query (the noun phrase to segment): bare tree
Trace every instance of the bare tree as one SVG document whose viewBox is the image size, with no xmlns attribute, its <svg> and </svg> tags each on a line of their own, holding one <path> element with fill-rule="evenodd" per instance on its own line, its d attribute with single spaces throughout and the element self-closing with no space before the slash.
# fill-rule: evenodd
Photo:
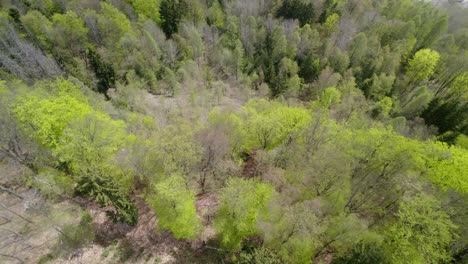
<svg viewBox="0 0 468 264">
<path fill-rule="evenodd" d="M 4 18 L 0 18 L 0 67 L 21 79 L 30 83 L 34 80 L 58 76 L 62 73 L 59 67 L 55 61 L 47 56 L 39 49 L 27 41 L 21 38 L 13 25 Z"/>
</svg>

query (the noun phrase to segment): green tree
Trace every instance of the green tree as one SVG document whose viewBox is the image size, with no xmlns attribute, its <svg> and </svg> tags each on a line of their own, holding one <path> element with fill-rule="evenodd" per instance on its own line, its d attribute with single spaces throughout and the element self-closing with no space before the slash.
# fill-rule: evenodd
<svg viewBox="0 0 468 264">
<path fill-rule="evenodd" d="M 69 11 L 63 15 L 58 13 L 53 15 L 51 19 L 52 23 L 52 26 L 49 31 L 50 38 L 55 46 L 54 50 L 57 55 L 60 55 L 62 52 L 66 54 L 65 50 L 66 51 L 70 51 L 73 56 L 77 56 L 84 51 L 88 44 L 87 35 L 89 30 L 85 27 L 84 22 L 74 11 Z"/>
<path fill-rule="evenodd" d="M 92 217 L 87 212 L 82 214 L 81 218 L 78 224 L 67 224 L 59 228 L 59 235 L 58 242 L 55 249 L 55 254 L 61 255 L 64 254 L 70 254 L 79 249 L 93 242 L 95 235 L 96 230 L 95 224 L 92 223 Z"/>
<path fill-rule="evenodd" d="M 422 49 L 415 53 L 414 57 L 409 60 L 407 71 L 407 74 L 413 82 L 419 82 L 427 79 L 433 74 L 438 63 L 440 58 L 439 52 L 428 49 Z"/>
<path fill-rule="evenodd" d="M 158 159 L 163 166 L 165 173 L 170 175 L 177 172 L 183 175 L 191 175 L 195 166 L 200 162 L 203 150 L 201 146 L 195 141 L 194 136 L 196 129 L 192 125 L 185 121 L 179 121 L 179 122 L 164 128 L 157 137 L 157 141 L 156 145 L 158 154 Z"/>
<path fill-rule="evenodd" d="M 170 230 L 173 234 L 175 238 L 182 239 L 195 239 L 201 230 L 201 223 L 196 214 L 195 201 L 195 196 L 186 186 L 184 178 L 176 174 L 175 174 L 168 177 L 155 185 L 155 194 L 148 197 L 148 202 L 152 208 L 156 211 L 158 218 L 158 223 L 161 228 Z"/>
<path fill-rule="evenodd" d="M 188 7 L 185 0 L 162 0 L 160 6 L 161 25 L 162 29 L 168 38 L 172 36 L 173 33 L 177 33 L 179 24 L 182 18 L 186 15 Z"/>
<path fill-rule="evenodd" d="M 261 221 L 258 227 L 262 230 L 262 234 L 267 247 L 274 249 L 285 263 L 310 263 L 315 251 L 319 246 L 319 236 L 323 233 L 324 229 L 314 211 L 313 203 L 310 201 L 296 203 L 290 206 L 286 206 L 282 208 L 278 205 L 269 205 L 269 211 L 268 218 Z M 280 205 L 280 201 L 274 201 Z"/>
<path fill-rule="evenodd" d="M 142 15 L 148 18 L 153 20 L 154 22 L 159 23 L 161 22 L 160 13 L 159 6 L 160 8 L 160 0 L 125 0 L 128 2 L 132 5 L 135 10 L 137 14 Z"/>
<path fill-rule="evenodd" d="M 423 195 L 418 195 L 410 200 L 402 203 L 397 213 L 398 219 L 394 224 L 390 225 L 385 233 L 385 239 L 384 243 L 388 258 L 393 263 L 429 263 L 433 262 L 438 263 L 451 261 L 447 248 L 454 238 L 455 227 L 452 223 L 449 217 L 441 208 L 439 201 L 431 197 Z"/>
<path fill-rule="evenodd" d="M 279 17 L 283 17 L 289 19 L 298 19 L 301 25 L 302 26 L 306 24 L 313 24 L 315 17 L 315 11 L 313 3 L 308 1 L 300 0 L 284 0 L 281 6 L 278 10 L 276 15 Z"/>
<path fill-rule="evenodd" d="M 42 47 L 46 49 L 50 49 L 50 40 L 47 32 L 51 28 L 52 22 L 45 16 L 37 10 L 31 10 L 25 15 L 20 18 L 23 24 L 31 33 L 37 41 Z"/>
<path fill-rule="evenodd" d="M 280 103 L 272 101 L 263 100 L 251 100 L 245 105 L 242 110 L 246 114 L 246 118 L 237 131 L 242 135 L 241 143 L 243 150 L 248 152 L 255 149 L 264 149 L 269 150 L 287 142 L 296 136 L 296 135 L 303 127 L 307 125 L 310 119 L 310 115 L 306 109 L 285 106 Z"/>
<path fill-rule="evenodd" d="M 217 27 L 218 28 L 222 28 L 224 25 L 225 15 L 223 10 L 218 0 L 214 0 L 212 4 L 208 11 L 207 21 L 208 25 L 213 25 Z"/>
<path fill-rule="evenodd" d="M 109 98 L 107 94 L 108 89 L 112 87 L 115 83 L 116 75 L 112 65 L 103 61 L 100 55 L 92 49 L 87 49 L 86 52 L 92 68 L 95 73 L 96 77 L 98 81 L 96 89 L 99 92 L 104 94 L 108 98 Z"/>
<path fill-rule="evenodd" d="M 83 117 L 71 120 L 60 139 L 59 142 L 53 152 L 58 159 L 73 175 L 77 183 L 76 188 L 79 193 L 93 197 L 97 202 L 103 206 L 113 206 L 115 210 L 107 210 L 106 213 L 112 220 L 117 221 L 125 222 L 132 225 L 136 224 L 138 216 L 138 212 L 136 207 L 127 194 L 132 185 L 132 175 L 128 175 L 121 171 L 114 162 L 115 154 L 124 146 L 126 139 L 125 125 L 123 121 L 112 120 L 108 115 L 98 112 L 94 112 Z"/>
<path fill-rule="evenodd" d="M 436 185 L 445 190 L 450 189 L 454 190 L 462 194 L 468 193 L 468 150 L 454 146 L 449 147 L 446 143 L 437 142 L 428 146 L 427 153 L 428 153 L 427 160 L 427 169 L 428 167 L 427 175 Z"/>
<path fill-rule="evenodd" d="M 266 204 L 275 192 L 273 187 L 267 184 L 252 179 L 248 180 L 237 178 L 230 178 L 227 182 L 226 186 L 221 190 L 220 206 L 214 221 L 214 226 L 223 246 L 229 249 L 240 249 L 242 241 L 249 236 L 258 234 L 257 225 L 257 221 L 261 215 L 266 214 Z"/>
<path fill-rule="evenodd" d="M 101 9 L 97 19 L 97 23 L 100 34 L 103 40 L 107 47 L 115 49 L 121 38 L 126 34 L 132 33 L 132 26 L 130 21 L 127 16 L 118 10 L 117 8 L 110 4 L 105 2 L 101 2 Z"/>
<path fill-rule="evenodd" d="M 327 17 L 327 18 L 323 24 L 322 27 L 322 29 L 325 35 L 329 35 L 332 33 L 337 31 L 338 30 L 337 27 L 340 20 L 340 15 L 335 13 L 334 13 Z"/>
<path fill-rule="evenodd" d="M 62 136 L 64 130 L 71 120 L 85 116 L 93 111 L 88 102 L 77 86 L 70 81 L 62 79 L 53 82 L 47 81 L 36 85 L 36 90 L 24 96 L 19 98 L 13 109 L 13 111 L 20 122 L 22 128 L 33 137 L 42 145 L 52 149 L 56 146 Z"/>
<path fill-rule="evenodd" d="M 282 263 L 280 259 L 275 252 L 265 247 L 257 247 L 259 248 L 255 248 L 250 252 L 243 252 L 241 253 L 239 259 L 234 263 L 239 264 L 256 264 L 260 263 L 265 264 L 280 264 Z"/>
<path fill-rule="evenodd" d="M 362 33 L 357 34 L 354 39 L 351 45 L 350 56 L 352 66 L 360 66 L 364 58 L 367 53 L 367 46 L 368 40 L 366 35 L 364 32 L 360 32 Z"/>
</svg>

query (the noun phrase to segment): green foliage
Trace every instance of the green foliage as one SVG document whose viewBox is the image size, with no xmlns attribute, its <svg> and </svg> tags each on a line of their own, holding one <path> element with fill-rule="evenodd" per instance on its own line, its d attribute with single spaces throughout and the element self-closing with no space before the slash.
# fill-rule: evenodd
<svg viewBox="0 0 468 264">
<path fill-rule="evenodd" d="M 83 117 L 72 120 L 64 130 L 56 147 L 53 152 L 58 157 L 60 162 L 66 163 L 68 168 L 75 174 L 83 174 L 103 166 L 112 156 L 115 153 L 123 146 L 126 134 L 125 129 L 125 124 L 121 121 L 113 120 L 107 115 L 98 112 L 89 114 Z"/>
<path fill-rule="evenodd" d="M 284 1 L 280 7 L 277 12 L 277 16 L 282 17 L 289 19 L 298 19 L 301 25 L 310 24 L 314 22 L 315 16 L 315 12 L 313 3 L 307 1 L 299 0 L 292 0 L 288 1 Z"/>
<path fill-rule="evenodd" d="M 167 37 L 171 37 L 173 33 L 177 33 L 179 24 L 182 18 L 186 15 L 187 11 L 187 3 L 183 0 L 161 0 L 160 8 L 161 26 L 163 30 Z"/>
<path fill-rule="evenodd" d="M 130 225 L 135 225 L 138 220 L 138 210 L 132 200 L 128 197 L 125 186 L 123 186 L 112 177 L 112 171 L 108 171 L 102 169 L 98 171 L 95 171 L 87 175 L 81 175 L 77 181 L 77 185 L 76 190 L 79 194 L 89 196 L 96 200 L 97 203 L 104 207 L 112 206 L 113 208 L 107 210 L 105 214 L 115 222 L 124 222 Z"/>
<path fill-rule="evenodd" d="M 130 179 L 127 175 L 122 175 L 112 161 L 113 155 L 124 145 L 126 134 L 124 122 L 112 120 L 108 115 L 94 110 L 80 90 L 78 86 L 67 80 L 60 79 L 55 82 L 46 82 L 38 84 L 35 91 L 18 99 L 14 111 L 23 129 L 32 136 L 42 145 L 50 149 L 59 162 L 59 167 L 72 174 L 77 185 L 75 188 L 78 192 L 95 198 L 97 202 L 104 206 L 112 205 L 116 207 L 117 213 L 109 211 L 109 215 L 116 220 L 126 221 L 131 224 L 136 224 L 137 212 L 133 203 L 126 195 Z"/>
<path fill-rule="evenodd" d="M 325 34 L 328 35 L 338 30 L 336 28 L 340 19 L 340 15 L 339 15 L 335 13 L 327 17 L 324 24 L 323 23 L 322 28 Z"/>
<path fill-rule="evenodd" d="M 87 39 L 87 35 L 89 30 L 84 26 L 84 22 L 77 14 L 72 11 L 68 11 L 67 13 L 63 14 L 54 14 L 51 19 L 52 23 L 52 27 L 50 33 L 51 37 L 50 38 L 53 42 L 59 48 L 65 50 L 71 50 L 75 55 L 79 52 L 84 50 L 88 43 Z"/>
<path fill-rule="evenodd" d="M 7 179 L 0 187 L 9 189 L 21 182 L 41 192 L 41 197 L 51 202 L 74 195 L 88 196 L 96 200 L 113 220 L 136 224 L 139 211 L 129 195 L 144 193 L 147 203 L 157 212 L 160 229 L 171 230 L 174 237 L 194 239 L 215 213 L 214 227 L 222 246 L 230 250 L 243 250 L 237 255 L 239 263 L 304 263 L 333 261 L 339 263 L 430 263 L 463 262 L 468 247 L 466 223 L 468 106 L 467 11 L 454 1 L 435 6 L 427 1 L 399 0 L 360 1 L 328 0 L 317 1 L 305 0 L 243 1 L 221 0 L 117 0 L 107 1 L 11 0 L 2 2 L 0 9 L 0 76 L 5 82 L 0 81 L 0 166 Z M 111 261 L 125 261 L 136 252 L 124 242 Z M 205 211 L 205 202 L 218 197 L 213 191 L 221 185 L 219 211 Z M 70 237 L 79 237 L 78 231 L 67 226 Z M 62 73 L 70 79 L 47 80 Z M 79 239 L 70 239 L 70 249 L 80 244 Z M 200 213 L 195 210 L 195 201 L 202 204 Z M 239 176 L 259 178 L 242 180 Z M 268 96 L 277 100 L 260 99 Z"/>
<path fill-rule="evenodd" d="M 259 226 L 262 231 L 266 246 L 275 250 L 285 263 L 308 263 L 312 259 L 316 249 L 320 246 L 318 239 L 323 231 L 323 227 L 320 222 L 314 211 L 313 204 L 309 201 L 297 203 L 293 205 L 282 208 L 275 207 L 270 204 L 268 218 L 262 220 Z M 274 201 L 277 203 L 280 201 Z"/>
<path fill-rule="evenodd" d="M 265 264 L 280 264 L 282 263 L 278 256 L 277 257 L 276 253 L 272 251 L 265 247 L 254 248 L 251 252 L 243 252 L 241 253 L 239 259 L 234 263 L 239 264 L 256 264 L 260 263 Z"/>
<path fill-rule="evenodd" d="M 245 104 L 240 115 L 234 118 L 234 120 L 242 120 L 236 131 L 241 138 L 239 143 L 241 151 L 249 152 L 256 149 L 264 149 L 269 150 L 287 142 L 297 134 L 310 120 L 310 115 L 307 110 L 301 108 L 289 107 L 277 102 L 264 100 L 252 100 Z"/>
<path fill-rule="evenodd" d="M 209 25 L 213 25 L 221 29 L 224 25 L 225 15 L 219 1 L 215 0 L 211 6 L 208 10 L 207 22 Z"/>
<path fill-rule="evenodd" d="M 130 20 L 121 12 L 117 8 L 110 4 L 105 2 L 101 2 L 101 9 L 97 21 L 100 32 L 106 43 L 109 47 L 114 47 L 120 40 L 125 34 L 132 34 L 132 26 Z"/>
<path fill-rule="evenodd" d="M 341 92 L 334 87 L 328 87 L 330 88 L 326 88 L 321 95 L 320 98 L 319 102 L 323 108 L 329 108 L 333 105 L 339 103 L 341 99 Z"/>
<path fill-rule="evenodd" d="M 128 2 L 132 5 L 135 10 L 137 14 L 142 15 L 152 20 L 157 23 L 160 23 L 161 21 L 159 10 L 160 4 L 160 0 L 125 0 Z"/>
<path fill-rule="evenodd" d="M 48 32 L 52 25 L 51 21 L 45 16 L 37 10 L 31 10 L 25 15 L 20 18 L 23 24 L 32 34 L 37 41 L 41 46 L 46 48 L 50 48 Z"/>
<path fill-rule="evenodd" d="M 342 256 L 333 261 L 339 264 L 366 264 L 383 263 L 381 264 L 392 263 L 386 258 L 384 249 L 382 243 L 382 241 L 378 240 L 372 240 L 368 241 L 360 241 L 354 244 L 352 251 L 348 255 Z"/>
<path fill-rule="evenodd" d="M 461 147 L 459 148 L 463 148 L 467 150 L 468 150 L 468 136 L 462 134 L 458 136 L 455 141 L 456 146 Z"/>
<path fill-rule="evenodd" d="M 78 86 L 67 80 L 60 79 L 55 82 L 46 82 L 36 85 L 36 90 L 18 99 L 16 106 L 14 106 L 13 111 L 20 122 L 23 129 L 34 138 L 36 138 L 41 145 L 51 148 L 55 148 L 62 135 L 64 130 L 70 121 L 75 118 L 79 118 L 85 116 L 93 111 L 87 102 L 87 100 L 80 91 Z"/>
<path fill-rule="evenodd" d="M 168 174 L 179 172 L 183 175 L 189 175 L 195 166 L 201 159 L 202 148 L 195 142 L 194 137 L 196 130 L 192 125 L 182 120 L 180 123 L 171 125 L 164 128 L 158 136 L 156 146 L 158 150 L 158 159 L 162 164 L 165 172 Z"/>
<path fill-rule="evenodd" d="M 107 211 L 107 214 L 115 221 L 119 221 L 126 222 L 132 225 L 136 224 L 138 215 L 136 207 L 126 194 L 129 188 L 131 178 L 127 175 L 121 173 L 117 167 L 112 162 L 112 156 L 124 145 L 126 135 L 124 122 L 112 120 L 109 116 L 99 113 L 93 113 L 82 118 L 73 120 L 64 131 L 62 137 L 53 153 L 77 178 L 77 184 L 76 188 L 79 193 L 93 197 L 97 202 L 103 206 L 113 205 L 117 211 Z"/>
<path fill-rule="evenodd" d="M 214 221 L 214 226 L 216 231 L 220 238 L 223 247 L 230 249 L 240 249 L 242 241 L 247 237 L 258 234 L 257 225 L 258 218 L 266 213 L 266 204 L 275 192 L 272 186 L 255 180 L 246 180 L 238 178 L 230 178 L 227 182 L 226 186 L 221 190 L 220 206 Z"/>
<path fill-rule="evenodd" d="M 417 82 L 428 79 L 433 74 L 438 63 L 440 58 L 439 52 L 428 49 L 422 49 L 415 53 L 414 57 L 410 60 L 408 64 L 407 75 L 415 82 Z"/>
<path fill-rule="evenodd" d="M 175 238 L 182 239 L 196 239 L 200 231 L 201 224 L 196 214 L 195 201 L 195 196 L 187 187 L 184 178 L 178 175 L 174 174 L 163 180 L 155 185 L 155 194 L 148 198 L 148 202 L 158 215 L 158 223 L 160 228 L 170 230 L 173 234 Z"/>
<path fill-rule="evenodd" d="M 86 50 L 92 68 L 95 74 L 98 79 L 97 87 L 97 91 L 106 95 L 109 88 L 111 88 L 115 83 L 115 72 L 111 64 L 104 62 L 101 58 L 98 53 L 91 49 Z"/>
<path fill-rule="evenodd" d="M 446 249 L 453 240 L 455 228 L 447 214 L 441 210 L 440 203 L 432 197 L 428 197 L 423 195 L 420 195 L 401 204 L 397 214 L 398 220 L 393 224 L 389 228 L 386 232 L 385 248 L 388 252 L 388 258 L 393 263 L 414 263 L 443 262 L 450 261 L 450 256 Z"/>
<path fill-rule="evenodd" d="M 40 171 L 38 175 L 33 177 L 30 181 L 31 186 L 40 190 L 42 195 L 50 199 L 53 199 L 62 196 L 72 195 L 74 191 L 75 183 L 73 179 L 64 173 L 62 172 L 50 169 L 44 169 Z"/>
<path fill-rule="evenodd" d="M 428 146 L 428 153 L 429 153 L 427 162 L 428 172 L 427 171 L 428 176 L 435 184 L 444 189 L 452 189 L 460 193 L 468 193 L 468 150 L 454 146 L 449 147 L 443 143 L 438 142 Z"/>
</svg>

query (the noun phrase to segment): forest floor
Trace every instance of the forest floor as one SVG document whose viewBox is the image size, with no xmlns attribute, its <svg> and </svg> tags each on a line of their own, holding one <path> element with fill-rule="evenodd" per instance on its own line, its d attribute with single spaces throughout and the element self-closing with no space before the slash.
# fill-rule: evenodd
<svg viewBox="0 0 468 264">
<path fill-rule="evenodd" d="M 87 211 L 92 215 L 97 227 L 96 236 L 96 242 L 85 248 L 78 251 L 70 257 L 55 260 L 53 263 L 66 263 L 70 264 L 91 263 L 133 263 L 137 264 L 142 263 L 221 263 L 222 256 L 218 254 L 217 250 L 206 246 L 214 236 L 214 232 L 211 226 L 211 220 L 217 206 L 217 197 L 211 193 L 206 195 L 198 196 L 196 204 L 198 213 L 204 224 L 204 229 L 199 239 L 190 242 L 176 239 L 167 231 L 155 230 L 157 223 L 157 217 L 155 213 L 146 206 L 143 199 L 134 196 L 139 212 L 139 220 L 137 225 L 132 227 L 125 224 L 113 223 L 106 216 L 104 212 L 105 208 L 101 208 L 95 204 L 91 202 L 86 206 Z"/>
</svg>

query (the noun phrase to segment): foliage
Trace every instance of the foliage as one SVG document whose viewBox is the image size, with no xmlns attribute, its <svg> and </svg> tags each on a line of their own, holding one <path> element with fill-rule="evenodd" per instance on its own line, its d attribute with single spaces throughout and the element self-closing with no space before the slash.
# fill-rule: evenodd
<svg viewBox="0 0 468 264">
<path fill-rule="evenodd" d="M 72 119 L 82 117 L 92 112 L 92 109 L 78 87 L 69 80 L 60 79 L 55 82 L 45 82 L 37 85 L 37 90 L 18 99 L 18 102 L 13 110 L 21 124 L 22 128 L 38 140 L 39 143 L 50 148 L 55 148 L 67 125 Z"/>
<path fill-rule="evenodd" d="M 115 72 L 111 64 L 105 63 L 101 58 L 98 53 L 97 53 L 91 49 L 87 49 L 87 54 L 90 61 L 91 66 L 93 69 L 98 79 L 97 87 L 97 91 L 106 95 L 109 88 L 111 88 L 115 83 Z"/>
<path fill-rule="evenodd" d="M 259 247 L 252 250 L 252 252 L 243 252 L 241 253 L 239 259 L 234 263 L 243 264 L 255 264 L 259 263 L 268 264 L 278 264 L 282 263 L 276 254 L 272 251 L 267 248 L 263 247 Z"/>
<path fill-rule="evenodd" d="M 179 124 L 175 123 L 172 125 L 165 127 L 157 137 L 158 158 L 161 162 L 166 173 L 170 174 L 178 172 L 182 173 L 184 175 L 189 175 L 194 166 L 199 162 L 201 158 L 202 148 L 195 142 L 194 137 L 195 130 L 192 125 L 185 121 L 181 121 Z"/>
<path fill-rule="evenodd" d="M 447 248 L 453 239 L 453 234 L 455 227 L 452 223 L 449 217 L 440 207 L 440 203 L 433 198 L 420 195 L 402 204 L 397 214 L 398 218 L 397 222 L 391 225 L 387 231 L 385 245 L 387 251 L 388 249 L 388 258 L 394 263 L 407 263 L 408 261 L 412 263 L 443 262 L 450 260 L 450 256 L 447 251 Z"/>
<path fill-rule="evenodd" d="M 460 193 L 468 193 L 468 179 L 467 175 L 468 167 L 468 150 L 453 146 L 449 147 L 443 143 L 436 143 L 429 147 L 428 153 L 431 153 L 427 162 L 428 171 L 427 173 L 429 178 L 437 185 L 444 189 L 450 188 Z"/>
<path fill-rule="evenodd" d="M 161 0 L 160 8 L 161 24 L 162 29 L 167 37 L 171 37 L 173 33 L 177 33 L 178 29 L 178 25 L 180 21 L 185 15 L 187 11 L 187 5 L 184 0 Z"/>
<path fill-rule="evenodd" d="M 197 237 L 200 231 L 201 224 L 196 214 L 195 201 L 195 196 L 186 186 L 184 178 L 176 174 L 168 177 L 155 185 L 155 194 L 149 197 L 148 201 L 152 208 L 157 212 L 158 218 L 158 223 L 160 228 L 170 230 L 176 238 L 193 239 Z"/>
<path fill-rule="evenodd" d="M 230 249 L 240 249 L 242 241 L 247 237 L 258 234 L 256 225 L 259 217 L 265 214 L 266 204 L 274 193 L 273 187 L 265 183 L 262 183 L 256 180 L 246 180 L 238 178 L 230 178 L 227 182 L 226 186 L 221 190 L 220 205 L 214 223 L 215 230 L 219 236 L 223 247 Z"/>
<path fill-rule="evenodd" d="M 231 252 L 234 261 L 242 263 L 293 263 L 328 262 L 331 257 L 336 263 L 432 263 L 465 262 L 468 245 L 466 222 L 468 110 L 467 92 L 468 70 L 468 10 L 458 1 L 359 0 L 237 0 L 127 0 L 95 1 L 23 0 L 2 2 L 0 9 L 0 166 L 5 175 L 0 187 L 9 197 L 26 185 L 28 193 L 37 191 L 49 204 L 82 195 L 94 199 L 113 220 L 136 225 L 139 212 L 133 198 L 141 195 L 158 216 L 159 227 L 179 239 L 210 240 Z M 119 248 L 114 261 L 124 261 L 134 253 L 130 241 Z M 214 226 L 217 236 L 203 231 L 202 224 Z M 78 231 L 67 226 L 70 237 L 79 237 Z M 10 256 L 24 262 L 35 261 L 18 255 Z M 70 249 L 84 245 L 72 239 Z M 29 196 L 22 199 L 30 206 Z"/>
<path fill-rule="evenodd" d="M 131 3 L 137 14 L 143 15 L 157 23 L 160 23 L 161 20 L 159 11 L 160 1 L 161 0 L 125 0 L 130 3 Z"/>
<path fill-rule="evenodd" d="M 408 64 L 407 74 L 413 81 L 417 82 L 428 79 L 434 72 L 437 64 L 440 58 L 439 52 L 428 49 L 422 49 L 415 53 L 414 57 L 410 60 Z"/>
<path fill-rule="evenodd" d="M 257 149 L 271 149 L 287 142 L 292 138 L 294 138 L 298 132 L 303 127 L 309 122 L 310 118 L 308 111 L 304 109 L 285 106 L 278 102 L 270 103 L 264 100 L 251 100 L 243 107 L 241 116 L 234 117 L 234 120 L 244 119 L 239 125 L 236 132 L 242 136 L 240 150 L 247 152 Z"/>
<path fill-rule="evenodd" d="M 292 0 L 290 1 L 283 1 L 283 3 L 277 12 L 277 16 L 282 17 L 289 19 L 298 19 L 301 25 L 309 24 L 313 22 L 315 17 L 314 6 L 311 2 L 305 3 L 305 1 L 299 0 Z"/>
</svg>

